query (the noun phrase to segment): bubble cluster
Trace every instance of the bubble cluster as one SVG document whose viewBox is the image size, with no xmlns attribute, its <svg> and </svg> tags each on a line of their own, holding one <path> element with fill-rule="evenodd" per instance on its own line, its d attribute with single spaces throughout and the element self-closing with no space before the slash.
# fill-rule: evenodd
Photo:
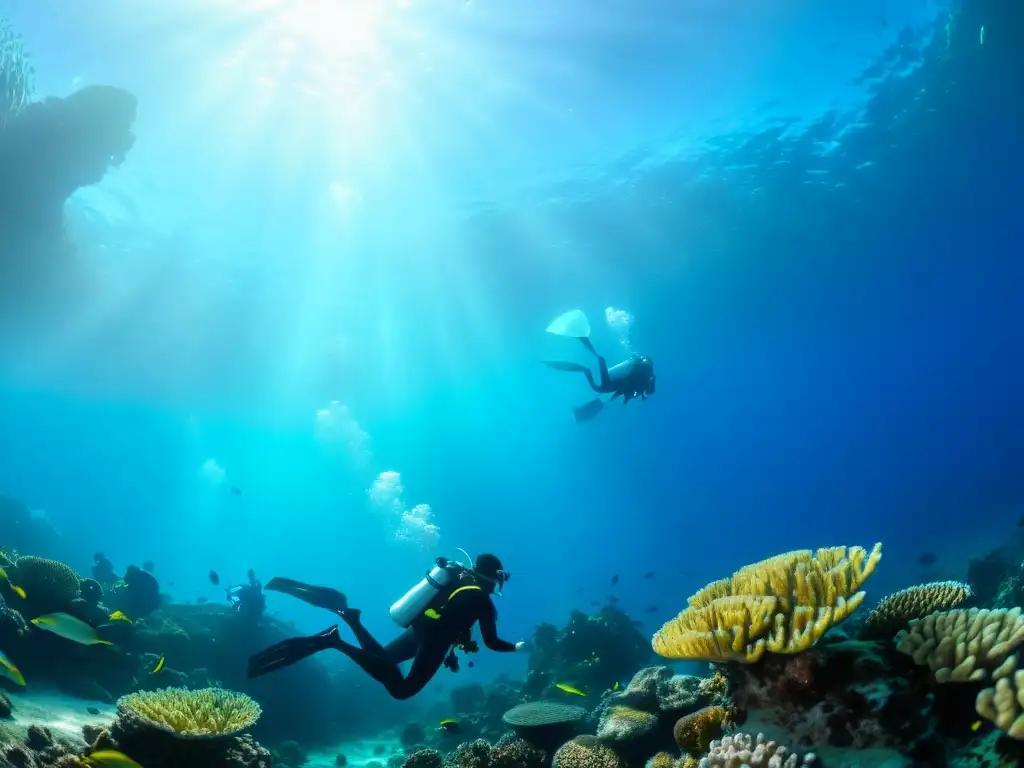
<svg viewBox="0 0 1024 768">
<path fill-rule="evenodd" d="M 348 407 L 339 401 L 335 400 L 329 403 L 327 407 L 317 411 L 315 417 L 315 437 L 322 446 L 345 451 L 359 468 L 366 468 L 372 460 L 372 452 L 370 448 L 370 436 L 355 419 Z"/>
<path fill-rule="evenodd" d="M 631 329 L 635 318 L 627 311 L 609 306 L 605 311 L 606 322 L 609 327 L 618 337 L 620 343 L 627 351 L 631 351 Z"/>
<path fill-rule="evenodd" d="M 423 550 L 430 550 L 436 548 L 440 539 L 440 529 L 433 521 L 433 511 L 428 504 L 417 504 L 409 509 L 404 499 L 404 488 L 399 471 L 385 471 L 378 474 L 368 492 L 369 499 L 381 512 L 391 517 L 395 526 L 394 537 L 396 541 L 414 545 Z"/>
<path fill-rule="evenodd" d="M 226 478 L 226 470 L 213 458 L 209 458 L 201 466 L 199 472 L 199 476 L 212 487 L 218 487 L 222 485 Z"/>
</svg>

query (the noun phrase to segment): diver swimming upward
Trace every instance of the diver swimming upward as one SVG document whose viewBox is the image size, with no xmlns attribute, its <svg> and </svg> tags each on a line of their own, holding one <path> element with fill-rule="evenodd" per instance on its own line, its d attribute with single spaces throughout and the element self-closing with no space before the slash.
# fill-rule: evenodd
<svg viewBox="0 0 1024 768">
<path fill-rule="evenodd" d="M 394 699 L 408 699 L 420 692 L 443 665 L 457 671 L 456 647 L 473 650 L 471 631 L 474 624 L 479 625 L 484 643 L 489 649 L 500 652 L 513 652 L 525 648 L 524 642 L 514 644 L 499 639 L 496 627 L 497 612 L 490 595 L 500 590 L 509 577 L 496 555 L 481 554 L 471 569 L 439 557 L 434 568 L 415 586 L 391 607 L 391 616 L 405 631 L 386 646 L 382 646 L 361 623 L 361 612 L 348 606 L 347 598 L 336 590 L 276 577 L 266 585 L 265 590 L 279 591 L 337 614 L 352 631 L 359 644 L 355 646 L 342 640 L 336 624 L 315 635 L 284 640 L 252 656 L 248 666 L 248 677 L 252 678 L 286 667 L 323 650 L 334 649 L 344 653 L 369 675 L 382 684 Z M 413 661 L 408 675 L 403 676 L 399 663 Z"/>
<path fill-rule="evenodd" d="M 586 366 L 575 363 L 556 361 L 543 361 L 545 365 L 556 370 L 583 373 L 592 389 L 599 394 L 612 394 L 608 402 L 622 396 L 624 405 L 638 396 L 642 401 L 655 393 L 656 380 L 653 362 L 650 358 L 637 354 L 609 369 L 604 357 L 597 352 L 589 338 L 590 326 L 583 312 L 579 310 L 572 310 L 559 317 L 546 330 L 556 335 L 578 338 L 585 348 L 598 359 L 599 380 L 595 381 L 592 371 Z M 605 403 L 600 397 L 572 410 L 577 423 L 592 419 L 602 410 Z"/>
</svg>

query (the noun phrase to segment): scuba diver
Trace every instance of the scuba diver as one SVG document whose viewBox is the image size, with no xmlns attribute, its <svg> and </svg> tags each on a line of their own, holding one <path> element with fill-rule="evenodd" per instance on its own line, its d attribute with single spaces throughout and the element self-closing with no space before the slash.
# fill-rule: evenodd
<svg viewBox="0 0 1024 768">
<path fill-rule="evenodd" d="M 257 618 L 264 613 L 266 603 L 261 582 L 256 578 L 254 570 L 250 569 L 247 573 L 248 582 L 231 586 L 225 589 L 228 601 L 237 612 L 241 615 L 253 618 Z"/>
<path fill-rule="evenodd" d="M 313 636 L 287 639 L 251 656 L 248 667 L 248 677 L 252 678 L 286 667 L 323 650 L 334 649 L 342 652 L 385 688 L 393 698 L 401 700 L 412 698 L 425 687 L 443 665 L 457 672 L 456 647 L 470 652 L 476 649 L 470 635 L 473 624 L 479 624 L 484 644 L 492 651 L 511 652 L 525 649 L 525 642 L 510 643 L 498 638 L 496 626 L 497 612 L 490 595 L 500 593 L 509 576 L 496 556 L 482 553 L 471 568 L 440 557 L 426 576 L 391 607 L 390 616 L 405 631 L 386 646 L 382 646 L 361 623 L 361 612 L 348 606 L 346 597 L 336 590 L 276 577 L 266 584 L 265 589 L 282 592 L 338 615 L 354 633 L 359 646 L 342 641 L 336 624 Z M 403 676 L 399 663 L 413 661 L 408 675 Z"/>
<path fill-rule="evenodd" d="M 606 361 L 596 350 L 590 340 L 590 325 L 582 310 L 573 310 L 562 315 L 549 325 L 547 332 L 557 335 L 578 338 L 585 348 L 598 359 L 599 380 L 595 381 L 592 371 L 586 366 L 575 363 L 552 361 L 543 361 L 545 365 L 556 370 L 583 373 L 592 389 L 599 394 L 611 394 L 608 403 L 621 395 L 624 404 L 637 397 L 643 400 L 654 394 L 656 381 L 653 359 L 634 353 L 627 360 L 608 368 Z M 575 420 L 579 423 L 593 419 L 603 408 L 605 401 L 598 397 L 583 405 L 573 409 Z"/>
</svg>

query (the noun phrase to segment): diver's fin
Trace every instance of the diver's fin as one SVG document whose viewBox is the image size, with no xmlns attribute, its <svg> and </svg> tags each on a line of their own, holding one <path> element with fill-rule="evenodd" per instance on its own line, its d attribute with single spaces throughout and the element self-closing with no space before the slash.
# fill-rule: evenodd
<svg viewBox="0 0 1024 768">
<path fill-rule="evenodd" d="M 322 608 L 339 614 L 349 608 L 345 595 L 334 589 L 327 587 L 310 585 L 283 577 L 274 577 L 265 585 L 264 590 L 277 591 L 290 595 L 316 607 Z"/>
<path fill-rule="evenodd" d="M 589 323 L 585 315 L 582 310 L 576 309 L 565 313 L 557 318 L 547 327 L 546 332 L 561 336 L 581 338 L 589 337 L 591 331 Z"/>
<path fill-rule="evenodd" d="M 600 358 L 600 356 L 596 350 L 588 337 L 580 337 L 579 340 L 584 346 L 589 351 L 596 357 Z"/>
<path fill-rule="evenodd" d="M 251 679 L 294 664 L 318 652 L 332 648 L 341 649 L 341 643 L 337 624 L 315 635 L 286 639 L 250 657 L 248 664 L 247 677 Z"/>
<path fill-rule="evenodd" d="M 603 408 L 604 402 L 599 398 L 595 398 L 584 405 L 574 408 L 573 412 L 576 423 L 581 423 L 590 420 L 599 414 Z"/>
<path fill-rule="evenodd" d="M 589 370 L 587 367 L 576 363 L 556 361 L 540 361 L 545 365 L 555 370 L 570 372 L 584 372 Z"/>
</svg>

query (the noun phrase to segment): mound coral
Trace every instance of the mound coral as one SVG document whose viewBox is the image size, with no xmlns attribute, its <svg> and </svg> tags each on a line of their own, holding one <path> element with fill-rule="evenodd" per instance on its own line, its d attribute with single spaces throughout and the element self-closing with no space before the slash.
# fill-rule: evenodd
<svg viewBox="0 0 1024 768">
<path fill-rule="evenodd" d="M 615 743 L 624 742 L 632 742 L 645 736 L 657 728 L 659 723 L 658 715 L 628 706 L 622 705 L 614 705 L 605 710 L 602 715 L 597 730 L 597 737 L 603 741 Z"/>
<path fill-rule="evenodd" d="M 30 619 L 47 613 L 65 611 L 78 596 L 80 587 L 79 578 L 73 569 L 59 561 L 31 556 L 24 556 L 17 558 L 10 578 L 23 589 L 26 595 L 24 615 Z"/>
<path fill-rule="evenodd" d="M 655 634 L 652 643 L 655 652 L 666 658 L 691 660 L 757 662 L 765 652 L 788 654 L 798 653 L 812 646 L 833 626 L 846 618 L 861 605 L 866 595 L 859 589 L 874 571 L 883 554 L 880 542 L 869 553 L 862 547 L 838 547 L 788 552 L 744 567 L 728 578 L 710 583 L 689 599 L 689 606 Z"/>
<path fill-rule="evenodd" d="M 159 730 L 181 739 L 208 739 L 221 738 L 235 735 L 254 725 L 261 715 L 261 709 L 255 701 L 243 694 L 216 688 L 211 688 L 192 691 L 182 688 L 166 688 L 154 691 L 142 691 L 125 696 L 118 700 L 117 705 L 120 717 L 126 720 L 139 720 L 145 726 Z"/>
<path fill-rule="evenodd" d="M 443 761 L 443 757 L 437 750 L 431 749 L 424 749 L 414 752 L 409 755 L 404 764 L 404 768 L 441 768 Z M 338 762 L 336 758 L 336 764 L 341 765 L 347 765 L 347 759 L 343 762 Z"/>
<path fill-rule="evenodd" d="M 972 592 L 969 585 L 954 581 L 944 581 L 916 585 L 893 593 L 885 597 L 868 615 L 865 625 L 865 634 L 874 637 L 890 637 L 912 620 L 922 618 L 934 612 L 951 610 L 972 596 Z"/>
<path fill-rule="evenodd" d="M 991 721 L 1000 729 L 1016 740 L 1024 740 L 1024 671 L 1016 671 L 1013 676 L 997 680 L 994 687 L 983 689 L 978 695 L 976 701 L 976 711 L 983 717 Z"/>
<path fill-rule="evenodd" d="M 928 666 L 933 672 L 937 683 L 992 680 L 1012 675 L 1018 662 L 1014 652 L 1024 641 L 1024 619 L 1020 607 L 1008 611 L 1001 609 L 958 609 L 934 613 L 921 619 L 912 620 L 906 629 L 899 632 L 895 639 L 899 651 L 913 658 L 915 664 Z"/>
<path fill-rule="evenodd" d="M 625 768 L 625 762 L 615 751 L 595 738 L 588 736 L 582 736 L 572 740 L 561 746 L 554 755 L 552 768 Z"/>
<path fill-rule="evenodd" d="M 719 706 L 709 706 L 684 716 L 677 721 L 673 730 L 673 735 L 678 746 L 685 751 L 693 753 L 702 753 L 708 751 L 713 740 L 721 735 L 727 724 L 735 718 L 735 711 Z"/>
<path fill-rule="evenodd" d="M 762 734 L 758 734 L 756 739 L 746 734 L 738 733 L 712 743 L 709 755 L 699 761 L 700 768 L 737 768 L 741 766 L 748 768 L 795 768 L 816 765 L 817 761 L 812 753 L 801 759 L 797 754 L 790 754 L 787 748 L 765 738 Z"/>
<path fill-rule="evenodd" d="M 490 768 L 543 768 L 549 764 L 549 754 L 543 749 L 522 738 L 511 734 L 502 737 L 492 749 L 490 755 Z"/>
</svg>

